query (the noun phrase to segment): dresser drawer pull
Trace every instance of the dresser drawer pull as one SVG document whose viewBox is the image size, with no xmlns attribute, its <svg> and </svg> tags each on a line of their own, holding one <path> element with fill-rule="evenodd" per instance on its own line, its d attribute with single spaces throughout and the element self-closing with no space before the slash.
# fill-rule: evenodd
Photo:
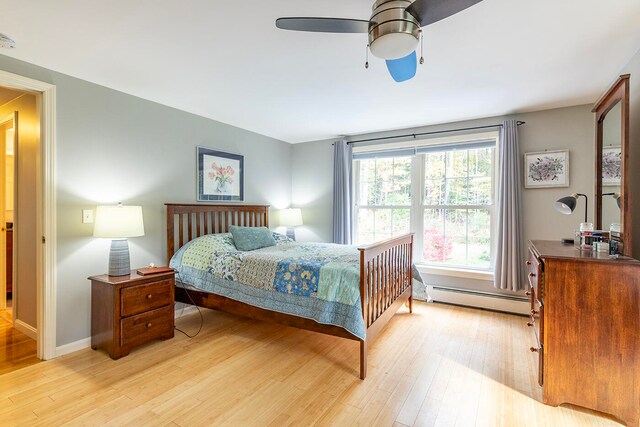
<svg viewBox="0 0 640 427">
<path fill-rule="evenodd" d="M 529 327 L 533 327 L 534 325 L 534 323 L 530 322 L 528 322 L 527 325 Z"/>
<path fill-rule="evenodd" d="M 534 273 L 530 272 L 529 275 L 529 277 L 535 277 L 536 275 Z"/>
<path fill-rule="evenodd" d="M 149 294 L 145 297 L 149 300 L 152 299 L 152 294 Z"/>
<path fill-rule="evenodd" d="M 530 347 L 530 351 L 535 353 L 540 351 L 539 350 L 539 349 L 534 347 Z"/>
<path fill-rule="evenodd" d="M 539 313 L 539 311 L 533 310 L 531 310 L 531 315 L 534 316 L 538 315 Z"/>
<path fill-rule="evenodd" d="M 531 262 L 527 260 L 525 263 L 525 265 L 530 266 L 531 264 Z"/>
<path fill-rule="evenodd" d="M 531 296 L 531 291 L 526 291 L 525 294 L 527 296 Z"/>
<path fill-rule="evenodd" d="M 148 322 L 146 325 L 147 328 L 151 328 L 152 324 L 151 322 Z"/>
</svg>

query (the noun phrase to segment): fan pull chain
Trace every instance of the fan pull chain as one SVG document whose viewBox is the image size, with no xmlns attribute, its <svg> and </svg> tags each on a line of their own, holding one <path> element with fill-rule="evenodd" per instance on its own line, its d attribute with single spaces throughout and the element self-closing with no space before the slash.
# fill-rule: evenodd
<svg viewBox="0 0 640 427">
<path fill-rule="evenodd" d="M 365 69 L 368 69 L 369 67 L 369 60 L 368 62 L 369 54 L 369 49 L 370 45 L 368 44 L 367 44 L 366 49 L 366 56 Z"/>
<path fill-rule="evenodd" d="M 423 47 L 423 42 L 424 36 L 422 32 L 422 30 L 420 30 L 420 35 L 421 51 L 421 55 L 419 63 L 422 65 L 423 63 L 424 65 Z"/>
</svg>

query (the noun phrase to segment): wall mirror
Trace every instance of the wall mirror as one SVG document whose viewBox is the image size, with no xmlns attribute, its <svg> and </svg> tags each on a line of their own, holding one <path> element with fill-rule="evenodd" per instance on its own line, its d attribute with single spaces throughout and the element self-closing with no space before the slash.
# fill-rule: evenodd
<svg viewBox="0 0 640 427">
<path fill-rule="evenodd" d="M 592 111 L 596 114 L 596 160 L 595 179 L 596 183 L 595 192 L 596 229 L 609 230 L 612 225 L 619 226 L 624 247 L 623 254 L 630 256 L 631 252 L 631 195 L 628 190 L 628 180 L 629 166 L 628 161 L 629 145 L 629 75 L 622 75 L 595 105 Z"/>
</svg>

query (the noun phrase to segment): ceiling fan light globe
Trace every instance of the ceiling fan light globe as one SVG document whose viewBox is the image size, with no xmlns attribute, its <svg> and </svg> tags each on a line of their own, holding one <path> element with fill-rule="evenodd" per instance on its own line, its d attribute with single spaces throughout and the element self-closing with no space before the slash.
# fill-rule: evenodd
<svg viewBox="0 0 640 427">
<path fill-rule="evenodd" d="M 405 33 L 390 33 L 379 37 L 370 43 L 370 49 L 372 54 L 377 57 L 388 60 L 393 60 L 405 57 L 417 49 L 418 39 L 411 34 Z"/>
</svg>

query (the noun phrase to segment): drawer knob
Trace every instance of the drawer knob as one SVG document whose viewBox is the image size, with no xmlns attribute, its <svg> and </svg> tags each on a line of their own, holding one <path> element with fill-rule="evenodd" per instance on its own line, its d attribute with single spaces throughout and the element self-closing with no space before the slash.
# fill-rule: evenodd
<svg viewBox="0 0 640 427">
<path fill-rule="evenodd" d="M 530 266 L 531 264 L 531 262 L 527 260 L 525 263 L 525 265 Z"/>
<path fill-rule="evenodd" d="M 152 294 L 149 294 L 145 297 L 150 300 L 151 298 L 152 300 Z"/>
<path fill-rule="evenodd" d="M 146 325 L 147 328 L 150 328 L 152 325 L 151 321 L 150 323 L 149 321 Z"/>
<path fill-rule="evenodd" d="M 529 277 L 535 277 L 535 274 L 531 272 L 529 273 Z"/>
<path fill-rule="evenodd" d="M 531 322 L 528 322 L 527 325 L 528 327 L 532 327 L 535 325 Z"/>
<path fill-rule="evenodd" d="M 534 316 L 538 315 L 539 313 L 539 311 L 533 310 L 531 310 L 531 315 Z"/>
<path fill-rule="evenodd" d="M 527 296 L 531 296 L 531 291 L 526 291 L 525 294 Z"/>
<path fill-rule="evenodd" d="M 534 347 L 530 347 L 530 351 L 534 353 L 539 352 L 539 349 Z"/>
</svg>

